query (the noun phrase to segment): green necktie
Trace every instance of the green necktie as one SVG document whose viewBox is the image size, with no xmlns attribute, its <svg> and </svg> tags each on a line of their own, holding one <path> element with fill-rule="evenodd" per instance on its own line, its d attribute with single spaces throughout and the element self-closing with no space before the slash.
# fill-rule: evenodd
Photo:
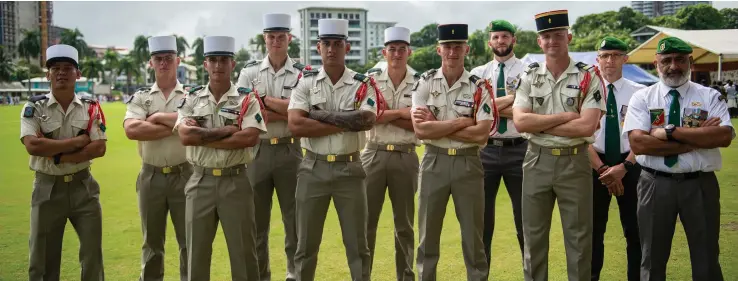
<svg viewBox="0 0 738 281">
<path fill-rule="evenodd" d="M 668 123 L 676 126 L 680 126 L 680 115 L 679 117 L 680 105 L 679 99 L 680 93 L 675 89 L 673 89 L 668 92 L 672 97 L 672 101 L 670 107 L 668 121 Z M 668 167 L 673 167 L 678 161 L 678 155 L 674 155 L 670 156 L 666 156 L 664 160 L 664 164 Z"/>
<path fill-rule="evenodd" d="M 496 88 L 497 86 L 496 95 L 498 97 L 504 97 L 506 94 L 505 88 L 504 63 L 499 63 L 499 74 L 497 79 L 497 83 Z M 498 127 L 498 131 L 500 134 L 504 134 L 507 130 L 507 118 L 501 117 L 500 118 L 500 119 Z"/>
<path fill-rule="evenodd" d="M 613 91 L 614 87 L 613 84 L 608 84 L 607 109 L 605 124 L 605 156 L 606 164 L 610 166 L 616 165 L 620 160 L 620 133 L 618 116 L 616 99 Z"/>
</svg>

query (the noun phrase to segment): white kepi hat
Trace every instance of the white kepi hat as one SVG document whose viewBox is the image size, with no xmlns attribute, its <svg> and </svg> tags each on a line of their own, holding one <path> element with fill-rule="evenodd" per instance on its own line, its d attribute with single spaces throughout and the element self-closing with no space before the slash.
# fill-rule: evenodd
<svg viewBox="0 0 738 281">
<path fill-rule="evenodd" d="M 399 42 L 403 42 L 409 44 L 410 44 L 410 29 L 403 27 L 389 27 L 384 30 L 384 34 L 385 40 L 384 45 L 391 43 Z"/>
<path fill-rule="evenodd" d="M 228 36 L 206 36 L 204 39 L 204 56 L 234 56 L 235 52 L 235 38 Z"/>
<path fill-rule="evenodd" d="M 172 53 L 176 54 L 177 52 L 176 38 L 173 36 L 153 36 L 148 38 L 148 43 L 150 55 L 154 55 L 164 53 Z"/>
<path fill-rule="evenodd" d="M 348 36 L 348 20 L 342 19 L 318 19 L 318 39 L 327 38 L 346 39 Z"/>
<path fill-rule="evenodd" d="M 263 25 L 264 27 L 263 32 L 278 31 L 291 31 L 291 18 L 289 14 L 273 13 L 269 14 L 265 14 L 263 17 Z"/>
<path fill-rule="evenodd" d="M 59 44 L 50 46 L 46 50 L 46 67 L 49 68 L 51 64 L 58 62 L 68 62 L 74 64 L 75 67 L 79 68 L 78 59 L 79 61 L 78 52 L 73 46 L 63 44 Z"/>
</svg>

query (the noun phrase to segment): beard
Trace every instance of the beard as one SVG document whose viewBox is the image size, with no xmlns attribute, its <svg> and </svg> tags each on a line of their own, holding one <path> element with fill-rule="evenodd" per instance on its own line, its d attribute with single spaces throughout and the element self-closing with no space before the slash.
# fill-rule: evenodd
<svg viewBox="0 0 738 281">
<path fill-rule="evenodd" d="M 689 81 L 691 74 L 691 64 L 686 71 L 682 71 L 681 75 L 673 75 L 677 73 L 672 73 L 672 76 L 668 76 L 659 69 L 658 70 L 658 74 L 660 79 L 666 86 L 674 88 L 678 87 Z"/>
<path fill-rule="evenodd" d="M 501 52 L 496 49 L 497 48 L 492 48 L 493 53 L 497 56 L 500 57 L 504 57 L 508 55 L 513 51 L 514 45 L 515 44 L 511 44 L 508 48 Z"/>
</svg>

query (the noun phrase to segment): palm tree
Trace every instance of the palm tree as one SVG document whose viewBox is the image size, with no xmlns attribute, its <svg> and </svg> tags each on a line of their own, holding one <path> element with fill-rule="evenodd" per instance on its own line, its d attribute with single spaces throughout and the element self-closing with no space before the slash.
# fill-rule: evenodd
<svg viewBox="0 0 738 281">
<path fill-rule="evenodd" d="M 77 49 L 81 58 L 91 54 L 91 50 L 88 46 L 84 40 L 84 36 L 77 27 L 73 30 L 69 29 L 62 31 L 60 43 L 63 44 L 69 45 Z"/>
<path fill-rule="evenodd" d="M 31 72 L 29 68 L 24 66 L 19 66 L 15 68 L 13 75 L 17 81 L 21 81 L 27 79 L 28 79 L 28 84 L 27 82 L 29 96 L 31 92 L 31 83 L 30 79 L 32 78 Z"/>
<path fill-rule="evenodd" d="M 300 39 L 294 35 L 292 35 L 292 41 L 289 43 L 288 48 L 288 55 L 292 58 L 298 58 L 300 55 Z"/>
<path fill-rule="evenodd" d="M 14 65 L 12 61 L 12 59 L 2 46 L 0 46 L 0 81 L 10 81 L 13 74 L 15 70 L 14 69 Z"/>
<path fill-rule="evenodd" d="M 125 73 L 127 77 L 126 90 L 127 95 L 132 93 L 131 88 L 132 76 L 138 76 L 140 73 L 139 65 L 136 63 L 135 58 L 129 55 L 119 60 L 117 73 L 119 76 Z"/>
<path fill-rule="evenodd" d="M 134 40 L 134 46 L 132 54 L 135 63 L 142 71 L 139 72 L 139 77 L 142 72 L 144 75 L 144 81 L 147 80 L 145 68 L 146 63 L 150 57 L 149 53 L 148 40 L 148 36 L 138 35 Z"/>
<path fill-rule="evenodd" d="M 187 41 L 184 37 L 173 34 L 173 35 L 176 39 L 177 51 L 177 55 L 181 57 L 185 57 L 186 53 L 186 49 L 190 47 Z"/>
<path fill-rule="evenodd" d="M 266 45 L 265 40 L 263 34 L 258 34 L 253 38 L 249 40 L 249 44 L 255 46 L 260 52 L 263 56 L 266 52 Z"/>
<path fill-rule="evenodd" d="M 197 68 L 198 78 L 200 84 L 204 84 L 204 76 L 205 78 L 204 70 L 202 66 L 205 59 L 204 56 L 204 44 L 203 37 L 199 37 L 194 40 L 192 45 L 192 49 L 194 49 L 193 58 L 194 63 Z"/>
<path fill-rule="evenodd" d="M 40 32 L 37 30 L 22 30 L 23 35 L 23 39 L 18 43 L 18 51 L 19 55 L 29 61 L 32 58 L 36 58 L 40 57 L 41 50 L 40 37 Z"/>
<path fill-rule="evenodd" d="M 84 59 L 83 58 L 80 68 L 83 76 L 89 79 L 100 78 L 100 73 L 104 71 L 103 63 L 98 59 L 94 57 L 88 57 Z"/>
<path fill-rule="evenodd" d="M 103 60 L 104 66 L 105 71 L 109 72 L 110 76 L 108 82 L 111 84 L 115 84 L 115 70 L 117 69 L 119 61 L 119 57 L 118 53 L 114 50 L 112 49 L 108 49 L 103 56 Z"/>
</svg>

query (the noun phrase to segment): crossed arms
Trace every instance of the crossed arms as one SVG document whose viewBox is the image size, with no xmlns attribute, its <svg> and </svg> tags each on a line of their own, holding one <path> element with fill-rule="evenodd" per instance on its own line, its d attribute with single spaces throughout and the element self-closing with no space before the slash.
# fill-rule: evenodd
<svg viewBox="0 0 738 281">
<path fill-rule="evenodd" d="M 314 109 L 307 112 L 301 109 L 290 109 L 288 112 L 288 127 L 292 134 L 297 137 L 321 137 L 345 131 L 357 132 L 371 129 L 376 122 L 376 116 L 373 112 L 362 110 L 339 112 L 335 112 L 317 109 Z"/>
</svg>

